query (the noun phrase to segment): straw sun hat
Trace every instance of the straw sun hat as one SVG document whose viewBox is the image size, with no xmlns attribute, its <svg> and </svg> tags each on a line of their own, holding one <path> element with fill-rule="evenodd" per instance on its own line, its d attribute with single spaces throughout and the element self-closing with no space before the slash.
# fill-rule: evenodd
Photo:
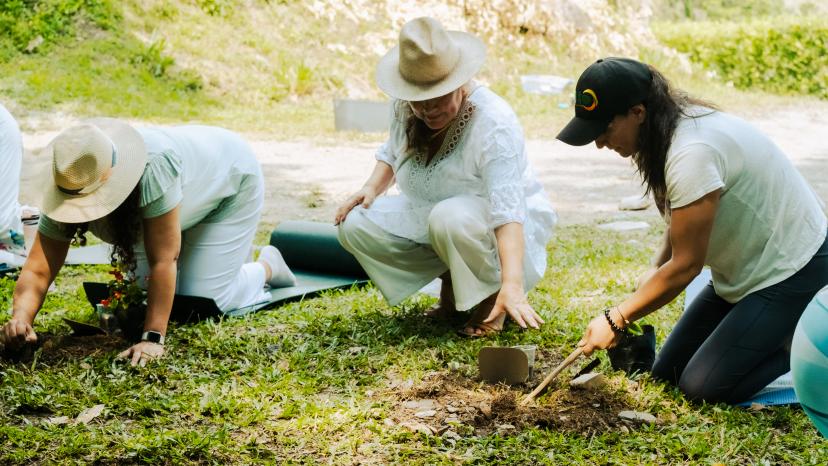
<svg viewBox="0 0 828 466">
<path fill-rule="evenodd" d="M 65 223 L 84 223 L 103 217 L 115 210 L 129 195 L 138 183 L 146 165 L 147 155 L 143 139 L 139 133 L 129 125 L 118 120 L 106 118 L 96 118 L 63 131 L 47 147 L 47 154 L 52 156 L 52 171 L 43 181 L 44 190 L 42 211 L 53 220 Z"/>
<path fill-rule="evenodd" d="M 479 39 L 468 33 L 457 31 L 446 31 L 437 20 L 425 16 L 410 21 L 403 26 L 399 38 L 399 44 L 390 50 L 379 62 L 376 72 L 377 85 L 389 95 L 395 98 L 407 101 L 421 101 L 445 95 L 457 89 L 468 81 L 479 71 L 485 60 L 485 46 Z"/>
</svg>

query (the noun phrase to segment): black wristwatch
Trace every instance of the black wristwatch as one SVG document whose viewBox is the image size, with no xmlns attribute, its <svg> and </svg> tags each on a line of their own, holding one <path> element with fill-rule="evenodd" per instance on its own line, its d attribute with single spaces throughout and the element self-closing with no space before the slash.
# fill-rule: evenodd
<svg viewBox="0 0 828 466">
<path fill-rule="evenodd" d="M 159 332 L 155 331 L 144 331 L 141 337 L 141 341 L 145 341 L 155 343 L 160 345 L 164 345 L 165 336 Z"/>
</svg>

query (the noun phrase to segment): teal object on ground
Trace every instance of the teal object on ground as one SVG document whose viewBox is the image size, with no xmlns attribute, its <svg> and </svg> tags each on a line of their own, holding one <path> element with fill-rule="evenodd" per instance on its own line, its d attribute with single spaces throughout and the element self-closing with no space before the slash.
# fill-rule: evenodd
<svg viewBox="0 0 828 466">
<path fill-rule="evenodd" d="M 828 287 L 824 287 L 815 297 L 806 309 L 801 317 L 794 334 L 791 351 L 791 368 L 795 390 L 801 405 L 824 437 L 828 437 Z"/>
</svg>

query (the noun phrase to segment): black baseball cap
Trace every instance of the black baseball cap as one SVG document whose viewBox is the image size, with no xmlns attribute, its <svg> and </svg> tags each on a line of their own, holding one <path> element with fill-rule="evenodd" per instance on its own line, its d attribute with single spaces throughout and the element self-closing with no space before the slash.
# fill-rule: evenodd
<svg viewBox="0 0 828 466">
<path fill-rule="evenodd" d="M 598 60 L 587 68 L 580 76 L 576 85 L 575 104 L 575 116 L 555 137 L 568 145 L 583 146 L 593 141 L 606 131 L 607 126 L 616 115 L 625 114 L 632 106 L 644 102 L 648 95 L 652 78 L 649 66 L 633 59 L 609 57 Z"/>
</svg>

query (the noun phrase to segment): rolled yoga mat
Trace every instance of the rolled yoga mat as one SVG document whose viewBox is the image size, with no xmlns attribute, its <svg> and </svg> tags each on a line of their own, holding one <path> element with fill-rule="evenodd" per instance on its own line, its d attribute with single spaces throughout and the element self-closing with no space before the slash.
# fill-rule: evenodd
<svg viewBox="0 0 828 466">
<path fill-rule="evenodd" d="M 366 283 L 368 276 L 354 257 L 341 246 L 337 237 L 337 228 L 329 223 L 302 221 L 287 221 L 280 224 L 271 234 L 270 243 L 280 251 L 286 263 L 296 277 L 297 285 L 290 287 L 268 289 L 269 298 L 264 301 L 222 313 L 211 298 L 176 295 L 174 299 L 171 320 L 178 322 L 185 322 L 222 315 L 227 316 L 240 316 L 273 306 L 278 303 L 308 297 L 325 290 L 343 288 Z M 84 288 L 93 307 L 108 295 L 106 285 L 102 283 L 84 283 Z"/>
</svg>

